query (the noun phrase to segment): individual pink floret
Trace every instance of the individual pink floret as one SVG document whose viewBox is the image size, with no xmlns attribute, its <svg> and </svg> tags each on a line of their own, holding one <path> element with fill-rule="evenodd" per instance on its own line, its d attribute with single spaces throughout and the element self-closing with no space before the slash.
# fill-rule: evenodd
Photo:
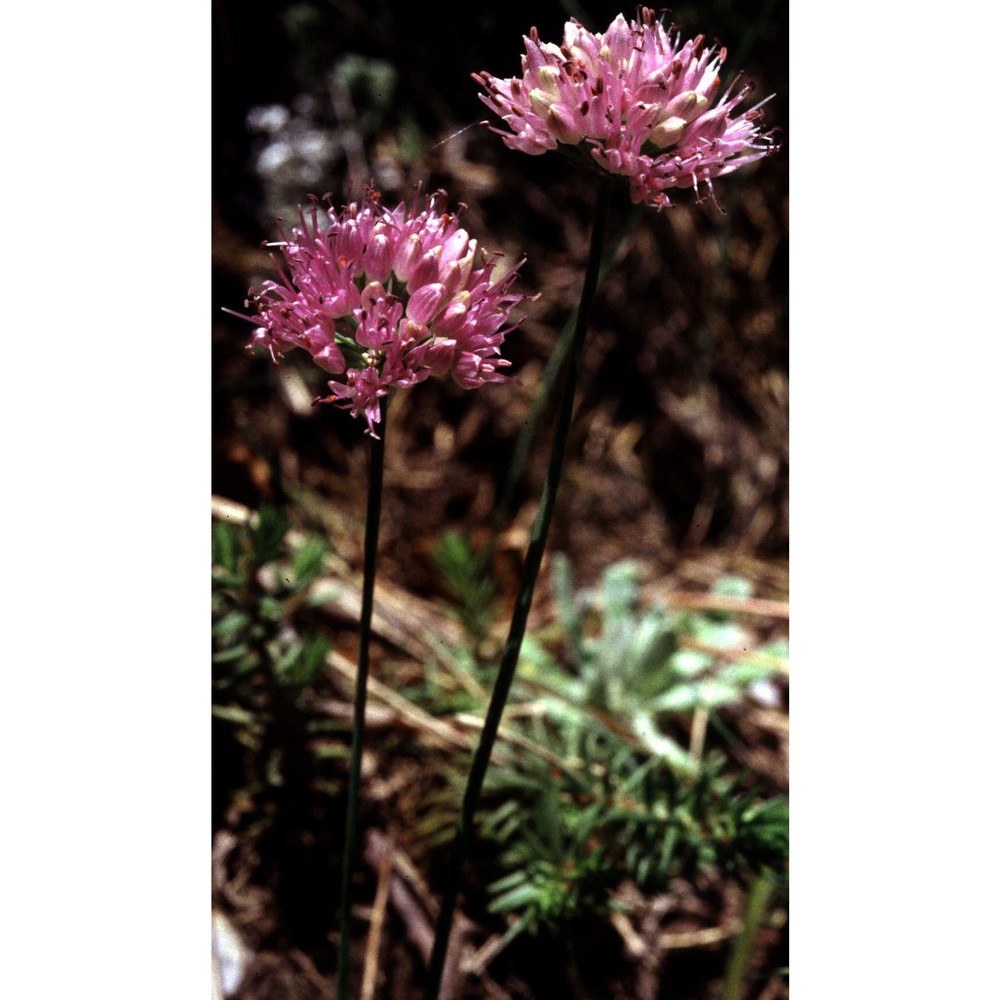
<svg viewBox="0 0 1000 1000">
<path fill-rule="evenodd" d="M 581 147 L 603 169 L 629 178 L 632 200 L 660 207 L 670 205 L 666 189 L 705 186 L 714 201 L 712 180 L 777 150 L 772 133 L 762 131 L 761 104 L 737 114 L 736 109 L 753 88 L 748 83 L 737 89 L 735 79 L 720 97 L 720 69 L 726 57 L 726 48 L 705 47 L 703 35 L 682 44 L 676 28 L 664 29 L 651 8 L 639 8 L 639 20 L 628 22 L 620 13 L 604 34 L 587 32 L 575 19 L 566 23 L 562 45 L 540 41 L 535 27 L 526 38 L 521 78 L 499 79 L 484 71 L 472 77 L 487 91 L 479 97 L 506 122 L 507 129 L 494 128 L 508 146 L 535 156 L 558 148 Z"/>
<path fill-rule="evenodd" d="M 438 210 L 443 191 L 424 199 L 423 210 L 403 204 L 390 211 L 383 206 L 378 193 L 370 190 L 360 206 L 354 202 L 339 212 L 313 204 L 308 213 L 299 212 L 299 225 L 280 233 L 284 265 L 277 281 L 267 280 L 260 291 L 251 290 L 247 305 L 256 305 L 256 315 L 235 314 L 258 325 L 247 347 L 264 346 L 276 362 L 287 347 L 306 349 L 320 368 L 341 378 L 328 382 L 332 395 L 316 400 L 345 406 L 356 417 L 363 415 L 373 436 L 380 417 L 379 400 L 396 388 L 407 388 L 433 375 L 451 375 L 461 387 L 471 389 L 489 382 L 510 381 L 501 370 L 510 364 L 499 355 L 505 336 L 511 331 L 510 310 L 525 297 L 511 291 L 520 264 L 494 280 L 497 256 L 485 260 L 454 214 Z"/>
</svg>

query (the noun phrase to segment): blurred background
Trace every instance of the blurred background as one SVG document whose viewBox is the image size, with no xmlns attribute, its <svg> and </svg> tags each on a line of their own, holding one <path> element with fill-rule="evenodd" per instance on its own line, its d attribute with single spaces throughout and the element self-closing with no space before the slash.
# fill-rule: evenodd
<svg viewBox="0 0 1000 1000">
<path fill-rule="evenodd" d="M 451 687 L 428 676 L 427 646 L 466 650 L 475 684 L 503 635 L 547 460 L 545 419 L 510 503 L 489 568 L 492 584 L 478 596 L 474 556 L 490 537 L 520 431 L 528 424 L 552 350 L 579 296 L 588 244 L 593 182 L 556 155 L 529 157 L 511 150 L 479 122 L 490 117 L 469 74 L 485 69 L 502 78 L 519 72 L 522 37 L 535 24 L 542 39 L 558 41 L 569 16 L 600 32 L 625 8 L 596 2 L 476 5 L 459 18 L 425 5 L 308 0 L 253 7 L 215 0 L 213 75 L 213 487 L 217 525 L 215 564 L 227 568 L 224 601 L 257 588 L 274 598 L 266 568 L 292 558 L 292 581 L 268 639 L 296 651 L 297 683 L 250 682 L 271 647 L 217 635 L 213 781 L 213 892 L 222 934 L 238 941 L 224 995 L 286 997 L 330 996 L 343 762 L 363 530 L 368 447 L 361 422 L 334 408 L 310 406 L 326 382 L 307 357 L 291 351 L 280 366 L 243 348 L 253 327 L 221 311 L 242 308 L 248 289 L 274 273 L 264 242 L 313 193 L 343 205 L 374 183 L 388 203 L 444 187 L 472 236 L 513 263 L 526 256 L 517 290 L 540 298 L 522 303 L 504 351 L 517 382 L 468 392 L 436 379 L 395 397 L 388 434 L 379 578 L 385 597 L 373 674 L 391 682 L 430 718 L 456 720 L 477 701 L 446 703 Z M 756 87 L 751 103 L 773 93 L 765 121 L 780 128 L 781 151 L 716 183 L 721 209 L 677 191 L 673 210 L 632 207 L 624 185 L 616 195 L 609 234 L 616 256 L 596 301 L 549 552 L 564 555 L 574 591 L 612 594 L 608 568 L 631 559 L 638 606 L 679 594 L 691 608 L 703 594 L 763 603 L 735 620 L 743 647 L 759 651 L 787 637 L 788 453 L 788 16 L 783 2 L 710 0 L 673 7 L 666 20 L 728 47 L 723 85 L 741 69 Z M 452 987 L 455 996 L 707 997 L 723 989 L 752 882 L 734 875 L 714 863 L 674 872 L 669 907 L 632 872 L 613 891 L 641 893 L 640 911 L 677 945 L 650 950 L 597 912 L 577 912 L 583 949 L 601 955 L 602 982 L 584 958 L 544 971 L 546 921 Z M 366 804 L 367 854 L 357 897 L 380 913 L 375 996 L 416 996 L 420 980 L 419 922 L 398 899 L 376 907 L 381 860 L 402 844 L 433 901 L 440 844 L 451 806 L 439 763 L 463 748 L 415 749 L 397 705 L 375 737 L 366 776 L 381 789 Z M 782 675 L 758 694 L 753 713 L 722 700 L 698 740 L 699 716 L 674 721 L 673 737 L 707 755 L 714 741 L 761 795 L 787 794 L 787 685 Z M 745 996 L 786 997 L 787 930 L 772 894 L 771 924 L 754 939 Z M 474 944 L 501 940 L 512 916 L 488 907 L 485 899 L 466 906 Z M 547 559 L 531 626 L 541 637 L 560 617 Z M 236 530 L 264 507 L 266 522 L 249 541 Z M 721 928 L 729 932 L 681 946 L 675 936 Z M 344 659 L 343 676 L 316 673 L 332 657 Z M 358 976 L 372 966 L 359 930 Z M 335 595 L 315 598 L 315 586 L 333 579 Z M 436 822 L 424 814 L 436 794 L 441 804 Z M 243 681 L 224 671 L 245 660 Z M 289 602 L 307 617 L 290 625 Z M 308 556 L 287 554 L 302 538 Z"/>
</svg>

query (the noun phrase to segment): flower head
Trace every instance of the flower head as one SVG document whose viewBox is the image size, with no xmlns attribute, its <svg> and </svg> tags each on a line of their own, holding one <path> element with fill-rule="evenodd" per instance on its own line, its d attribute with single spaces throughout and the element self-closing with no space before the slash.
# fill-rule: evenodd
<svg viewBox="0 0 1000 1000">
<path fill-rule="evenodd" d="M 341 210 L 321 210 L 316 202 L 279 241 L 285 263 L 277 281 L 267 280 L 260 291 L 251 290 L 248 304 L 256 305 L 256 316 L 237 314 L 257 325 L 247 347 L 265 346 L 276 362 L 287 347 L 305 349 L 321 369 L 340 378 L 328 382 L 332 394 L 316 402 L 334 402 L 365 418 L 372 435 L 380 418 L 379 400 L 395 388 L 407 388 L 432 376 L 450 374 L 464 388 L 476 388 L 488 382 L 510 381 L 501 370 L 510 363 L 498 355 L 506 334 L 510 332 L 509 312 L 524 297 L 510 290 L 520 264 L 494 280 L 497 257 L 485 259 L 453 214 L 439 210 L 440 192 L 426 199 L 422 208 L 401 204 L 390 212 L 372 190 L 360 205 L 353 203 Z"/>
<path fill-rule="evenodd" d="M 705 47 L 703 35 L 682 43 L 676 29 L 665 30 L 650 8 L 639 8 L 639 20 L 628 23 L 620 13 L 604 34 L 587 32 L 575 19 L 565 24 L 562 45 L 540 41 L 535 28 L 526 36 L 521 78 L 498 79 L 485 71 L 472 76 L 487 91 L 479 97 L 504 120 L 509 131 L 494 127 L 508 146 L 535 156 L 558 147 L 585 149 L 601 168 L 629 178 L 633 203 L 647 202 L 657 207 L 669 205 L 666 189 L 705 186 L 714 201 L 712 180 L 776 150 L 772 134 L 761 131 L 761 104 L 737 114 L 736 109 L 752 88 L 748 83 L 737 89 L 735 79 L 721 95 L 719 71 L 726 56 L 726 48 Z"/>
</svg>

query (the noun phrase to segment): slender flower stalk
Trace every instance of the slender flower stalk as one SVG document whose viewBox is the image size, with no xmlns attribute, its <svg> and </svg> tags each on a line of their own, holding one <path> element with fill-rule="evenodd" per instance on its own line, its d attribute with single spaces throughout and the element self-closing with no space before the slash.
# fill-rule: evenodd
<svg viewBox="0 0 1000 1000">
<path fill-rule="evenodd" d="M 380 194 L 369 190 L 362 204 L 322 213 L 315 199 L 308 214 L 300 210 L 298 223 L 278 241 L 286 263 L 278 281 L 266 281 L 260 291 L 251 290 L 247 305 L 256 305 L 256 315 L 233 313 L 256 325 L 248 347 L 264 346 L 276 363 L 287 348 L 305 349 L 323 371 L 336 377 L 327 383 L 331 394 L 315 402 L 334 403 L 365 419 L 372 440 L 364 547 L 363 588 L 351 755 L 349 769 L 336 993 L 338 1000 L 347 1000 L 349 992 L 351 889 L 358 851 L 357 817 L 383 475 L 386 412 L 392 392 L 447 373 L 464 389 L 510 380 L 501 370 L 510 363 L 498 355 L 510 326 L 510 309 L 525 297 L 510 290 L 520 265 L 495 278 L 498 255 L 486 259 L 453 214 L 440 210 L 441 191 L 426 199 L 423 209 L 402 205 L 391 211 L 382 206 Z"/>
<path fill-rule="evenodd" d="M 387 399 L 379 399 L 379 421 L 382 428 L 381 438 L 372 434 L 364 545 L 362 602 L 359 630 L 359 649 L 354 702 L 353 732 L 349 771 L 340 910 L 340 935 L 336 990 L 337 1000 L 347 1000 L 350 962 L 352 882 L 358 854 L 357 809 L 365 725 L 365 714 L 370 643 L 383 479 Z"/>
<path fill-rule="evenodd" d="M 555 505 L 570 426 L 584 343 L 597 286 L 610 203 L 611 187 L 606 178 L 599 182 L 587 267 L 569 357 L 560 391 L 549 464 L 539 508 L 526 556 L 511 624 L 485 720 L 481 737 L 473 758 L 454 837 L 449 875 L 437 922 L 424 1000 L 437 1000 L 444 968 L 463 867 L 468 855 L 474 819 L 492 750 L 516 668 Z"/>
<path fill-rule="evenodd" d="M 503 119 L 506 128 L 493 128 L 509 147 L 533 155 L 557 149 L 596 168 L 601 174 L 588 261 L 570 352 L 560 395 L 547 477 L 526 558 L 509 633 L 457 821 L 449 873 L 436 930 L 424 1000 L 437 1000 L 464 863 L 468 856 L 474 818 L 494 742 L 515 671 L 554 508 L 570 424 L 584 340 L 598 280 L 613 174 L 628 178 L 632 200 L 661 208 L 671 205 L 666 190 L 692 187 L 700 201 L 702 184 L 717 206 L 712 180 L 771 153 L 776 149 L 772 134 L 761 131 L 761 105 L 736 113 L 751 87 L 736 88 L 736 80 L 718 97 L 725 49 L 705 48 L 703 35 L 682 44 L 676 29 L 665 30 L 650 8 L 639 8 L 638 21 L 628 22 L 620 14 L 603 34 L 590 33 L 574 20 L 566 23 L 562 45 L 541 42 L 534 27 L 526 38 L 522 77 L 500 80 L 485 71 L 472 76 L 486 91 L 480 98 Z"/>
<path fill-rule="evenodd" d="M 539 390 L 533 400 L 527 417 L 520 431 L 507 472 L 505 484 L 495 510 L 493 543 L 507 526 L 515 490 L 519 482 L 540 419 L 567 358 L 576 327 L 576 310 L 567 321 L 542 373 Z M 619 253 L 629 241 L 634 230 L 644 213 L 641 206 L 634 206 L 629 216 L 613 239 L 608 240 L 608 248 L 601 259 L 595 292 L 599 290 Z M 480 562 L 481 571 L 488 565 L 492 557 L 492 542 L 484 550 Z"/>
</svg>

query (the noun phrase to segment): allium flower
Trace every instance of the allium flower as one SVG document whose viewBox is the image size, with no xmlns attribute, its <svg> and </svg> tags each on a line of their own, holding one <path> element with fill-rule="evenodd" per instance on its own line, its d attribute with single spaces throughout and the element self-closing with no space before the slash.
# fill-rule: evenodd
<svg viewBox="0 0 1000 1000">
<path fill-rule="evenodd" d="M 498 79 L 485 71 L 472 77 L 487 91 L 479 97 L 505 121 L 510 131 L 494 128 L 508 146 L 535 156 L 561 146 L 586 148 L 600 167 L 630 179 L 632 200 L 660 207 L 670 204 L 666 189 L 706 186 L 714 202 L 712 178 L 725 175 L 776 150 L 772 134 L 761 132 L 761 104 L 736 115 L 732 114 L 752 88 L 748 83 L 737 90 L 735 79 L 718 99 L 719 73 L 727 49 L 706 48 L 701 35 L 682 44 L 675 28 L 665 30 L 650 8 L 640 8 L 638 21 L 628 22 L 620 13 L 603 35 L 589 32 L 573 19 L 565 25 L 562 46 L 540 41 L 535 27 L 525 39 L 522 78 Z"/>
<path fill-rule="evenodd" d="M 309 213 L 299 212 L 299 224 L 279 241 L 288 271 L 279 268 L 280 281 L 266 281 L 261 292 L 251 290 L 248 304 L 256 304 L 257 316 L 237 314 L 258 325 L 247 347 L 265 346 L 276 362 L 285 348 L 298 347 L 308 351 L 320 369 L 343 378 L 329 381 L 331 395 L 316 402 L 332 402 L 349 409 L 354 417 L 364 414 L 371 435 L 380 419 L 379 401 L 395 387 L 406 388 L 433 376 L 450 374 L 461 387 L 472 389 L 489 382 L 510 381 L 500 370 L 510 362 L 498 356 L 509 326 L 510 309 L 525 297 L 510 290 L 520 264 L 493 281 L 497 255 L 486 261 L 455 216 L 438 210 L 439 193 L 426 199 L 423 210 L 403 204 L 391 211 L 382 206 L 378 192 L 369 192 L 360 206 L 352 203 L 340 212 L 320 209 L 315 200 Z"/>
</svg>

